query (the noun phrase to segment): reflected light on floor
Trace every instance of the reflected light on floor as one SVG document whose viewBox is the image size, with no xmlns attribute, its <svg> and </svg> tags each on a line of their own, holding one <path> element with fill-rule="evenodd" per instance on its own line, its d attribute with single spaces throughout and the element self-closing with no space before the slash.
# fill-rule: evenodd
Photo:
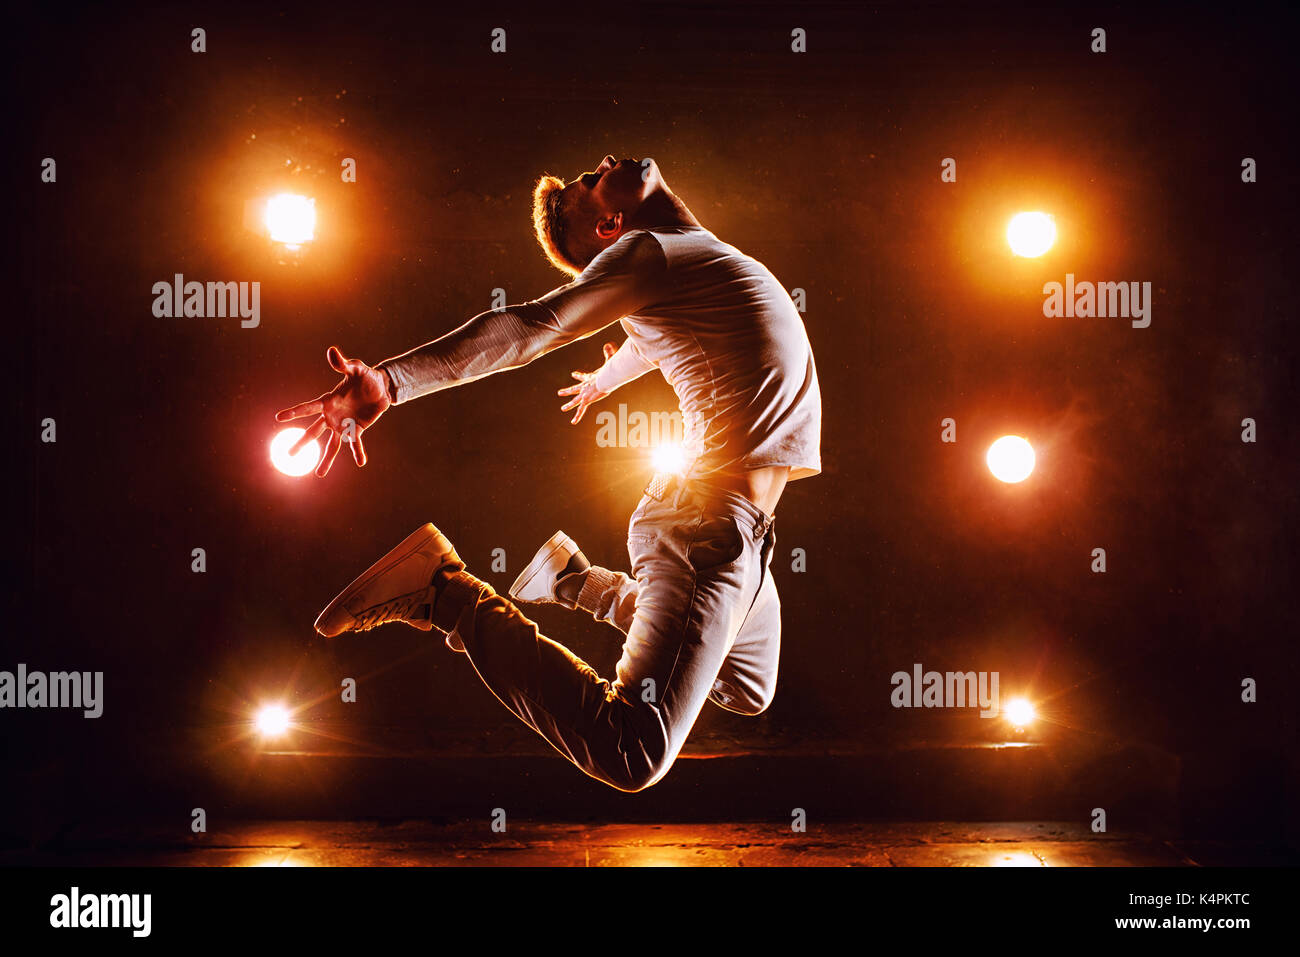
<svg viewBox="0 0 1300 957">
<path fill-rule="evenodd" d="M 262 860 L 254 862 L 248 862 L 243 866 L 260 867 L 301 867 L 308 866 L 298 862 L 282 860 L 275 860 Z"/>
<path fill-rule="evenodd" d="M 654 849 L 648 849 L 643 853 L 634 853 L 628 862 L 629 866 L 642 867 L 682 867 L 684 863 L 680 854 Z"/>
<path fill-rule="evenodd" d="M 1044 861 L 1030 852 L 1009 852 L 996 853 L 990 862 L 990 866 L 999 867 L 1042 867 L 1047 865 Z"/>
</svg>

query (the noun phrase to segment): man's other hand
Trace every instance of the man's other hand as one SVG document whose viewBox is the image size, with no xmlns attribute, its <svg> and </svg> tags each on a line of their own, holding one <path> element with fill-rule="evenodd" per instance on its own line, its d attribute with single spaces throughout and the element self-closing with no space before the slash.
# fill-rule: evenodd
<svg viewBox="0 0 1300 957">
<path fill-rule="evenodd" d="M 599 390 L 594 383 L 596 372 L 572 371 L 572 376 L 579 384 L 559 389 L 557 394 L 562 396 L 571 395 L 575 397 L 560 408 L 563 412 L 576 407 L 577 410 L 571 420 L 571 424 L 576 424 L 581 421 L 588 406 L 606 397 L 609 393 Z M 617 348 L 614 343 L 606 342 L 602 348 L 606 362 L 616 354 Z"/>
<path fill-rule="evenodd" d="M 333 369 L 343 374 L 344 378 L 332 391 L 277 413 L 276 420 L 282 422 L 310 416 L 317 416 L 289 451 L 292 456 L 329 429 L 330 434 L 316 468 L 316 476 L 324 477 L 330 469 L 342 443 L 348 441 L 357 467 L 366 465 L 366 456 L 362 442 L 362 432 L 372 425 L 390 405 L 386 375 L 381 371 L 370 367 L 360 360 L 345 358 L 337 347 L 331 346 L 327 351 L 327 360 Z"/>
</svg>

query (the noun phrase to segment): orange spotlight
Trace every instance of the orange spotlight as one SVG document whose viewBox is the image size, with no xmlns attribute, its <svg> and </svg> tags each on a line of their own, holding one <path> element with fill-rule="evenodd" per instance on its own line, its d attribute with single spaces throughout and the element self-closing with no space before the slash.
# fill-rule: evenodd
<svg viewBox="0 0 1300 957">
<path fill-rule="evenodd" d="M 319 442 L 313 440 L 295 455 L 290 455 L 289 450 L 293 445 L 306 431 L 301 428 L 291 427 L 282 430 L 275 436 L 270 445 L 270 456 L 273 466 L 286 475 L 298 477 L 308 474 L 315 468 L 320 456 Z"/>
<path fill-rule="evenodd" d="M 1004 716 L 1008 723 L 1018 730 L 1022 729 L 1033 722 L 1037 717 L 1035 707 L 1025 698 L 1015 698 L 1009 702 L 1004 710 Z"/>
<path fill-rule="evenodd" d="M 263 737 L 272 738 L 282 736 L 291 728 L 291 719 L 290 712 L 284 706 L 276 704 L 265 706 L 258 711 L 255 717 L 254 724 L 259 734 Z"/>
<path fill-rule="evenodd" d="M 1053 245 L 1056 239 L 1057 232 L 1054 218 L 1048 214 L 1036 211 L 1019 213 L 1012 218 L 1007 227 L 1006 238 L 1014 255 L 1026 258 L 1036 258 L 1046 253 Z"/>
<path fill-rule="evenodd" d="M 285 244 L 288 249 L 295 250 L 302 244 L 314 239 L 316 220 L 315 200 L 298 194 L 280 193 L 268 199 L 265 212 L 265 223 L 269 236 L 273 241 Z"/>
<path fill-rule="evenodd" d="M 1027 440 L 1020 436 L 1008 435 L 998 439 L 989 447 L 986 457 L 987 464 L 992 474 L 1002 482 L 1012 484 L 1024 481 L 1034 470 L 1036 458 L 1033 448 Z"/>
</svg>

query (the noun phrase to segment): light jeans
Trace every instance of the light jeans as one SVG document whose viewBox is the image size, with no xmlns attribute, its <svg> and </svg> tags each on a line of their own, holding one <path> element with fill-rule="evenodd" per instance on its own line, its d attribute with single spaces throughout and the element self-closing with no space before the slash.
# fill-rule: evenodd
<svg viewBox="0 0 1300 957">
<path fill-rule="evenodd" d="M 578 605 L 627 634 L 612 684 L 560 644 L 548 638 L 506 598 L 464 571 L 453 578 L 439 601 L 434 623 L 447 631 L 454 627 L 480 677 L 503 703 L 585 773 L 622 791 L 637 791 L 653 785 L 668 772 L 707 700 L 740 714 L 758 714 L 768 706 L 775 692 L 780 646 L 780 602 L 769 570 L 775 539 L 771 518 L 743 496 L 698 482 L 675 482 L 658 498 L 646 494 L 630 520 L 628 542 L 632 577 L 592 565 Z"/>
</svg>

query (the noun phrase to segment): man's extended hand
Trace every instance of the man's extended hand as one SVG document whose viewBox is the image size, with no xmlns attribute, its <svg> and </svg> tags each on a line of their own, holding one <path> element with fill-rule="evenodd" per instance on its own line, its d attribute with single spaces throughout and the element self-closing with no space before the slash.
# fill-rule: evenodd
<svg viewBox="0 0 1300 957">
<path fill-rule="evenodd" d="M 557 395 L 574 395 L 573 399 L 561 407 L 561 411 L 578 408 L 570 423 L 575 424 L 581 421 L 588 406 L 606 397 L 609 393 L 599 390 L 594 383 L 595 372 L 572 371 L 572 377 L 578 380 L 579 384 L 559 389 Z M 606 362 L 616 354 L 617 348 L 614 343 L 608 342 L 602 347 Z"/>
<path fill-rule="evenodd" d="M 282 422 L 313 415 L 318 416 L 306 429 L 304 435 L 288 450 L 292 456 L 329 429 L 330 435 L 316 469 L 316 475 L 322 477 L 328 473 L 343 441 L 349 441 L 354 459 L 359 467 L 366 465 L 366 456 L 362 442 L 362 432 L 376 421 L 391 404 L 385 374 L 359 360 L 345 358 L 337 347 L 331 346 L 327 351 L 327 359 L 332 368 L 344 375 L 343 381 L 330 392 L 277 413 L 276 420 Z"/>
</svg>

